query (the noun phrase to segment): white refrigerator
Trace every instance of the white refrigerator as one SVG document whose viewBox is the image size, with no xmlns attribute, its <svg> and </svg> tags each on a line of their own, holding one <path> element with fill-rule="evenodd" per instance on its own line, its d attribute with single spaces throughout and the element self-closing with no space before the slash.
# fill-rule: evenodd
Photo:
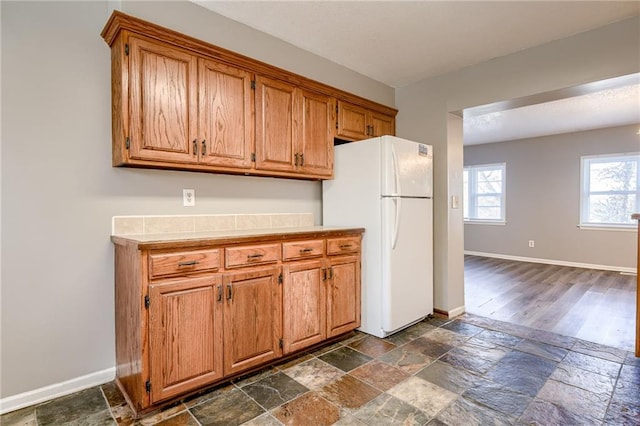
<svg viewBox="0 0 640 426">
<path fill-rule="evenodd" d="M 433 313 L 433 214 L 432 202 L 433 152 L 431 146 L 391 136 L 381 137 L 335 146 L 334 179 L 323 181 L 323 225 L 328 226 L 356 226 L 365 228 L 362 247 L 362 318 L 361 331 L 380 337 L 385 337 L 414 323 Z"/>
</svg>

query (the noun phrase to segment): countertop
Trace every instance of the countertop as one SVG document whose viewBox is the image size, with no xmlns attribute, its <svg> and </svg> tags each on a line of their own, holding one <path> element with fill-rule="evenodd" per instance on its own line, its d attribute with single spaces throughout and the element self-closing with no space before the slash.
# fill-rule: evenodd
<svg viewBox="0 0 640 426">
<path fill-rule="evenodd" d="M 153 249 L 207 246 L 217 244 L 228 244 L 268 240 L 273 240 L 297 238 L 319 238 L 349 234 L 362 234 L 365 228 L 318 226 L 311 226 L 309 227 L 282 228 L 236 230 L 220 231 L 196 232 L 164 233 L 154 234 L 111 235 L 111 240 L 114 244 L 123 245 L 133 245 L 140 249 Z"/>
</svg>

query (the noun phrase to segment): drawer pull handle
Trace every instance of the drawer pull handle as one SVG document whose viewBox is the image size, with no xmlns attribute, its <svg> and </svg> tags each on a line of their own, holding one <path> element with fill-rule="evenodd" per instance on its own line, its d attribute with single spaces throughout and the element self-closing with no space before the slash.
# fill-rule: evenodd
<svg viewBox="0 0 640 426">
<path fill-rule="evenodd" d="M 333 279 L 334 276 L 333 269 L 331 266 L 329 269 L 328 267 L 328 279 Z"/>
<path fill-rule="evenodd" d="M 263 254 L 259 254 L 259 253 L 257 254 L 247 255 L 247 259 L 250 260 L 254 260 L 262 258 L 265 255 Z"/>
<path fill-rule="evenodd" d="M 352 244 L 343 244 L 338 247 L 343 250 L 346 249 L 351 248 L 352 246 Z"/>
<path fill-rule="evenodd" d="M 304 248 L 299 250 L 300 253 L 309 253 L 313 251 L 313 248 Z"/>
<path fill-rule="evenodd" d="M 179 261 L 178 266 L 193 266 L 198 264 L 199 262 L 195 260 L 190 261 L 180 262 Z"/>
<path fill-rule="evenodd" d="M 232 286 L 231 284 L 227 284 L 227 292 L 228 290 L 227 300 L 232 301 L 233 292 L 232 290 Z"/>
<path fill-rule="evenodd" d="M 218 287 L 217 285 L 217 293 L 218 291 L 217 297 L 217 301 L 220 302 L 222 301 L 223 292 L 222 287 L 220 284 Z"/>
</svg>

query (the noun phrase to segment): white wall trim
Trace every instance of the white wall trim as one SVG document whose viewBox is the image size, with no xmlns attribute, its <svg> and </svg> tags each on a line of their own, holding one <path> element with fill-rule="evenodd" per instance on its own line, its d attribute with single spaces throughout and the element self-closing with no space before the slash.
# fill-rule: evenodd
<svg viewBox="0 0 640 426">
<path fill-rule="evenodd" d="M 464 305 L 455 308 L 448 311 L 448 317 L 450 318 L 454 318 L 465 313 L 466 310 Z"/>
<path fill-rule="evenodd" d="M 0 399 L 0 415 L 13 411 L 80 391 L 85 389 L 112 381 L 115 377 L 115 366 L 107 369 L 71 379 L 66 381 L 46 386 L 30 391 Z"/>
<path fill-rule="evenodd" d="M 535 263 L 574 267 L 581 268 L 601 270 L 621 272 L 624 273 L 636 273 L 635 269 L 631 267 L 614 266 L 593 264 L 547 259 L 516 256 L 501 254 L 472 251 L 465 250 L 464 255 L 471 255 L 494 258 Z"/>
</svg>

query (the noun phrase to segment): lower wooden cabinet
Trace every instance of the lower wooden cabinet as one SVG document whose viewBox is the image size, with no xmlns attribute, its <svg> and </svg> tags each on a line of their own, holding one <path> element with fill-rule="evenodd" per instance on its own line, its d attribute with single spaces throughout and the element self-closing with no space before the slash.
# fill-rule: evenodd
<svg viewBox="0 0 640 426">
<path fill-rule="evenodd" d="M 225 297 L 224 306 L 224 372 L 226 376 L 243 371 L 272 360 L 282 355 L 282 350 L 280 346 L 282 309 L 281 296 L 281 287 L 279 283 L 280 268 L 277 267 L 223 275 L 223 280 Z"/>
<path fill-rule="evenodd" d="M 161 401 L 181 394 L 191 389 L 211 383 L 223 377 L 222 314 L 222 306 L 218 296 L 221 290 L 221 277 L 217 275 L 209 277 L 185 279 L 150 285 L 149 292 L 149 315 L 149 335 L 150 385 L 151 402 Z"/>
<path fill-rule="evenodd" d="M 148 242 L 142 239 L 112 236 L 115 247 L 116 340 L 116 381 L 136 415 L 143 414 L 177 398 L 238 375 L 357 328 L 360 324 L 360 248 L 362 229 L 312 231 L 292 234 L 275 234 L 204 239 Z"/>
<path fill-rule="evenodd" d="M 327 299 L 328 303 L 327 312 L 328 317 L 327 322 L 327 336 L 331 337 L 339 335 L 356 328 L 360 325 L 361 306 L 360 293 L 360 255 L 353 255 L 351 256 L 340 256 L 329 258 L 328 263 L 329 282 Z"/>
<path fill-rule="evenodd" d="M 284 317 L 283 346 L 285 354 L 294 352 L 325 340 L 327 335 L 326 330 L 326 271 L 324 259 L 315 261 L 293 262 L 284 266 L 283 290 Z"/>
</svg>

